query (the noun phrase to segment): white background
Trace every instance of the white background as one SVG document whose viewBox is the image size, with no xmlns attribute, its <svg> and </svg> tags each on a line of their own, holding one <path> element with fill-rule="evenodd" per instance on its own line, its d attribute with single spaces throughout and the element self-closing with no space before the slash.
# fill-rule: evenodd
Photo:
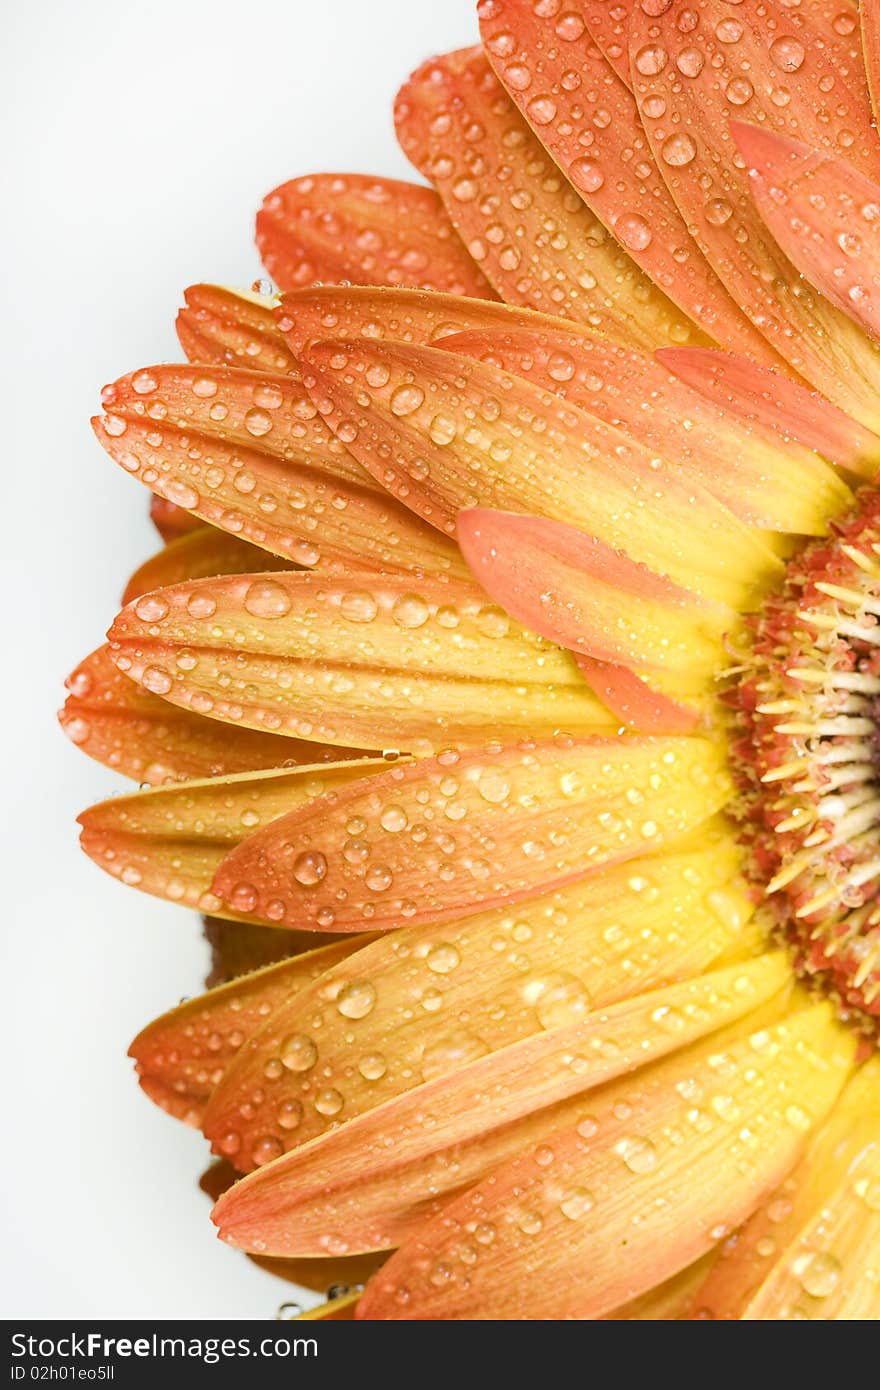
<svg viewBox="0 0 880 1390">
<path fill-rule="evenodd" d="M 327 169 L 415 177 L 395 145 L 390 112 L 396 86 L 422 58 L 477 37 L 473 0 L 153 0 L 145 6 L 110 0 L 46 0 L 6 8 L 0 74 L 4 143 L 11 153 L 2 185 L 3 269 L 3 508 L 0 660 L 3 664 L 2 899 L 5 909 L 2 977 L 4 1170 L 4 1317 L 272 1317 L 290 1288 L 217 1242 L 197 1180 L 207 1160 L 204 1142 L 160 1113 L 138 1091 L 125 1052 L 129 1040 L 149 1018 L 199 988 L 207 957 L 195 916 L 115 884 L 78 852 L 74 816 L 84 805 L 121 788 L 119 780 L 69 746 L 54 723 L 64 675 L 103 638 L 127 574 L 157 546 L 146 516 L 147 493 L 106 459 L 87 426 L 103 383 L 137 366 L 180 357 L 172 325 L 182 288 L 199 279 L 247 285 L 261 272 L 252 243 L 252 217 L 264 193 L 290 176 Z"/>
</svg>

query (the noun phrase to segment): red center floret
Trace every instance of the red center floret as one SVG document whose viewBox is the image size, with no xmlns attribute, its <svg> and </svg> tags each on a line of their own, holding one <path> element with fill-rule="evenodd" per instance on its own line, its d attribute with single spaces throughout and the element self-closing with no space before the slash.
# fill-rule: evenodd
<svg viewBox="0 0 880 1390">
<path fill-rule="evenodd" d="M 831 537 L 807 545 L 788 565 L 785 584 L 748 623 L 749 642 L 731 698 L 736 715 L 733 754 L 742 795 L 737 809 L 750 853 L 749 873 L 761 890 L 778 929 L 793 949 L 799 975 L 824 987 L 836 1001 L 843 1016 L 876 1037 L 880 1020 L 880 776 L 878 718 L 880 714 L 880 493 L 872 489 L 859 494 L 857 510 L 834 525 Z"/>
</svg>

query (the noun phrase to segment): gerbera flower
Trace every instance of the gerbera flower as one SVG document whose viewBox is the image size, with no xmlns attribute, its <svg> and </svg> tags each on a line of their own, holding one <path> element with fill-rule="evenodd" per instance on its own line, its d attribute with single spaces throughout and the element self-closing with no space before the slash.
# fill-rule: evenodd
<svg viewBox="0 0 880 1390">
<path fill-rule="evenodd" d="M 108 641 L 72 678 L 65 725 L 86 751 L 150 786 L 82 814 L 85 851 L 124 882 L 241 925 L 236 965 L 262 964 L 149 1024 L 131 1047 L 147 1094 L 203 1133 L 243 1177 L 218 1200 L 214 1218 L 229 1243 L 267 1258 L 393 1251 L 358 1301 L 363 1318 L 870 1318 L 880 1313 L 880 796 L 880 500 L 872 483 L 880 456 L 880 153 L 868 88 L 880 89 L 880 10 L 836 0 L 579 5 L 572 0 L 482 0 L 481 46 L 428 62 L 404 85 L 395 110 L 401 144 L 433 188 L 342 175 L 296 179 L 267 198 L 257 238 L 282 297 L 195 286 L 178 321 L 189 364 L 143 368 L 107 388 L 97 434 L 111 456 L 150 488 L 169 544 L 133 577 Z M 319 943 L 268 967 L 267 927 L 285 952 Z"/>
</svg>

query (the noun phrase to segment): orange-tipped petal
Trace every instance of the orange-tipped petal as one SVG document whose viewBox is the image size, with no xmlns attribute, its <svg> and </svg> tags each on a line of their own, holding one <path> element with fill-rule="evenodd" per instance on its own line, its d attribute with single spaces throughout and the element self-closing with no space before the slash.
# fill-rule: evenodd
<svg viewBox="0 0 880 1390">
<path fill-rule="evenodd" d="M 103 645 L 86 658 L 66 681 L 70 693 L 58 718 L 69 738 L 87 755 L 138 782 L 153 785 L 234 774 L 285 766 L 308 765 L 362 755 L 354 750 L 284 737 L 273 733 L 227 726 L 170 703 L 140 686 L 118 670 L 111 650 Z"/>
<path fill-rule="evenodd" d="M 154 494 L 150 500 L 150 518 L 163 541 L 167 543 L 190 531 L 200 528 L 202 524 L 200 519 L 162 496 Z"/>
<path fill-rule="evenodd" d="M 692 1317 L 749 1320 L 831 1319 L 836 1320 L 876 1320 L 880 1315 L 880 1284 L 876 1263 L 880 1240 L 880 1063 L 875 1056 L 848 1082 L 826 1124 L 781 1189 L 775 1191 L 727 1247 L 692 1300 Z"/>
<path fill-rule="evenodd" d="M 481 31 L 486 53 L 506 91 L 581 198 L 649 277 L 710 338 L 770 360 L 776 359 L 764 340 L 737 307 L 699 251 L 652 158 L 631 90 L 615 73 L 600 50 L 591 45 L 576 14 L 561 16 L 557 7 L 536 7 L 532 0 L 496 0 L 481 9 Z"/>
<path fill-rule="evenodd" d="M 304 382 L 329 422 L 362 464 L 414 510 L 438 527 L 452 531 L 458 511 L 474 506 L 533 513 L 572 523 L 682 585 L 736 606 L 747 603 L 756 586 L 779 571 L 779 563 L 760 540 L 702 488 L 613 427 L 525 381 L 488 364 L 435 348 L 395 342 L 359 342 L 316 344 L 302 356 Z"/>
<path fill-rule="evenodd" d="M 277 1114 L 297 1114 L 296 1131 L 280 1135 L 285 1148 L 297 1146 L 441 1074 L 447 1076 L 483 1055 L 512 1045 L 542 1030 L 638 993 L 697 974 L 723 953 L 738 951 L 752 912 L 746 884 L 738 874 L 738 851 L 730 837 L 701 831 L 701 847 L 614 866 L 550 894 L 439 925 L 431 923 L 383 935 L 288 1004 L 282 1004 L 246 1044 L 204 1118 L 204 1131 L 215 1145 L 233 1128 L 241 1137 L 234 1162 L 244 1170 L 258 1165 L 263 1136 L 277 1132 Z M 332 1103 L 315 1106 L 317 1078 Z M 303 1069 L 275 1065 L 286 1051 Z"/>
<path fill-rule="evenodd" d="M 638 732 L 657 734 L 687 734 L 695 731 L 700 719 L 700 709 L 682 703 L 650 685 L 630 668 L 604 662 L 579 654 L 576 658 L 578 665 L 591 688 L 604 705 L 620 719 L 621 723 Z"/>
<path fill-rule="evenodd" d="M 501 297 L 511 303 L 579 320 L 624 342 L 643 347 L 700 339 L 701 335 L 607 232 L 532 134 L 491 69 L 481 48 L 472 48 L 434 59 L 417 69 L 398 95 L 394 114 L 401 146 L 417 168 L 438 188 L 456 230 Z"/>
<path fill-rule="evenodd" d="M 472 329 L 441 340 L 444 350 L 472 356 L 532 381 L 634 438 L 703 486 L 736 516 L 751 526 L 783 532 L 822 534 L 829 519 L 851 505 L 851 496 L 834 472 L 788 438 L 782 446 L 777 432 L 751 420 L 747 425 L 734 415 L 708 403 L 667 369 L 665 353 L 721 356 L 708 349 L 659 349 L 659 361 L 640 352 L 565 328 L 526 326 L 503 330 L 499 328 Z M 865 430 L 828 406 L 852 430 L 865 437 Z"/>
<path fill-rule="evenodd" d="M 446 1207 L 379 1271 L 365 1291 L 358 1313 L 367 1318 L 596 1319 L 665 1280 L 704 1254 L 751 1211 L 797 1160 L 809 1129 L 826 1115 L 846 1078 L 854 1052 L 854 1037 L 837 1024 L 827 1004 L 800 1011 L 760 1036 L 743 1037 L 722 1048 L 711 1038 L 634 1078 L 616 1104 L 599 1094 L 593 1114 L 571 1119 L 532 1150 L 495 1170 L 490 1177 Z M 494 1238 L 486 1243 L 473 1239 L 477 1228 L 492 1228 Z M 524 1266 L 531 1273 L 527 1281 L 517 1276 Z"/>
<path fill-rule="evenodd" d="M 861 39 L 870 95 L 875 116 L 880 110 L 880 12 L 875 4 L 867 3 L 858 5 L 861 19 Z"/>
<path fill-rule="evenodd" d="M 357 938 L 307 952 L 291 960 L 255 972 L 193 1000 L 189 1000 L 151 1022 L 132 1042 L 128 1053 L 135 1061 L 140 1086 L 162 1109 L 188 1124 L 198 1126 L 208 1102 L 232 1061 L 251 1034 L 259 1030 L 267 1016 L 358 947 Z M 233 1161 L 235 1149 L 221 1143 L 219 1148 Z"/>
<path fill-rule="evenodd" d="M 687 694 L 697 689 L 705 701 L 711 692 L 714 673 L 723 665 L 722 633 L 734 622 L 729 610 L 709 604 L 571 526 L 548 519 L 475 508 L 458 514 L 458 539 L 465 558 L 476 577 L 506 610 L 529 628 L 571 650 L 604 663 L 636 669 L 644 676 L 664 675 Z"/>
<path fill-rule="evenodd" d="M 835 159 L 788 137 L 740 122 L 730 125 L 738 150 L 748 166 L 752 193 L 763 219 L 779 246 L 816 289 L 875 338 L 880 334 L 880 240 L 877 220 L 880 216 L 880 186 L 843 159 Z"/>
<path fill-rule="evenodd" d="M 123 594 L 123 604 L 128 604 L 152 591 L 188 580 L 227 574 L 286 570 L 291 568 L 291 562 L 282 557 L 275 556 L 233 535 L 209 526 L 199 526 L 197 530 L 189 531 L 173 540 L 138 568 L 129 579 Z"/>
<path fill-rule="evenodd" d="M 285 373 L 296 377 L 298 373 L 296 359 L 286 345 L 275 323 L 274 313 L 279 301 L 274 297 L 207 284 L 190 286 L 184 293 L 185 306 L 179 310 L 176 324 L 179 341 L 190 362 L 223 364 L 276 374 Z"/>
<path fill-rule="evenodd" d="M 817 392 L 783 374 L 741 356 L 701 348 L 661 349 L 656 355 L 671 372 L 721 411 L 723 417 L 733 422 L 733 429 L 741 425 L 774 435 L 787 446 L 794 441 L 815 452 L 857 477 L 872 478 L 880 463 L 880 439 Z"/>
<path fill-rule="evenodd" d="M 358 286 L 321 286 L 284 295 L 276 315 L 277 327 L 298 359 L 311 344 L 333 338 L 391 339 L 430 346 L 463 331 L 501 332 L 534 329 L 579 331 L 571 321 L 504 303 L 443 294 Z"/>
<path fill-rule="evenodd" d="M 702 823 L 727 801 L 731 789 L 722 748 L 701 739 L 564 738 L 454 753 L 391 769 L 358 788 L 343 788 L 303 814 L 294 814 L 256 834 L 226 858 L 214 881 L 215 894 L 231 902 L 242 882 L 255 889 L 257 903 L 284 902 L 283 922 L 304 926 L 315 924 L 340 931 L 389 928 L 433 919 L 439 921 L 530 896 L 581 878 L 602 865 L 626 860 L 663 845 Z M 353 835 L 360 849 L 349 852 Z"/>
<path fill-rule="evenodd" d="M 212 877 L 231 849 L 259 827 L 295 808 L 305 806 L 330 789 L 368 775 L 382 765 L 381 760 L 364 760 L 345 764 L 258 772 L 187 782 L 113 798 L 90 807 L 79 816 L 82 849 L 108 874 L 142 891 L 215 915 L 270 925 L 281 919 L 268 897 L 257 912 L 257 903 L 241 890 L 226 904 L 211 892 Z"/>
<path fill-rule="evenodd" d="M 380 490 L 328 430 L 300 386 L 289 377 L 264 375 L 236 368 L 173 365 L 145 369 L 119 380 L 103 392 L 108 414 L 94 424 L 97 436 L 112 458 L 152 488 L 212 524 L 269 551 L 308 567 L 337 561 L 398 569 L 447 569 L 455 565 L 455 551 Z"/>
<path fill-rule="evenodd" d="M 630 49 L 637 100 L 655 159 L 700 248 L 734 298 L 775 349 L 807 381 L 869 427 L 880 423 L 880 358 L 867 336 L 844 314 L 809 290 L 766 230 L 750 195 L 748 178 L 729 129 L 732 116 L 796 137 L 836 155 L 845 145 L 847 157 L 870 175 L 880 173 L 880 156 L 861 68 L 852 61 L 838 67 L 836 47 L 818 31 L 807 13 L 770 0 L 747 0 L 733 16 L 724 0 L 705 0 L 697 25 L 678 24 L 685 12 L 682 0 L 665 5 L 634 6 L 631 15 Z"/>
<path fill-rule="evenodd" d="M 625 85 L 632 88 L 628 41 L 630 4 L 628 0 L 615 0 L 614 5 L 608 5 L 606 0 L 582 0 L 570 17 L 565 16 L 570 30 L 579 38 L 578 21 L 582 16 L 585 26 L 584 41 L 592 39 L 600 49 Z M 491 4 L 493 0 L 483 0 Z"/>
<path fill-rule="evenodd" d="M 387 1248 L 411 1234 L 418 1205 L 482 1177 L 493 1162 L 503 1161 L 574 1113 L 587 1113 L 581 1094 L 647 1064 L 752 1011 L 779 990 L 787 978 L 784 958 L 779 954 L 648 994 L 574 1020 L 549 1025 L 546 1030 L 442 1077 L 431 1075 L 423 1086 L 340 1127 L 246 1179 L 222 1197 L 213 1214 L 223 1237 L 235 1244 L 277 1254 L 310 1254 Z M 586 1217 L 590 1203 L 577 1203 L 572 1192 L 572 1220 Z"/>
<path fill-rule="evenodd" d="M 257 217 L 257 244 L 264 264 L 282 290 L 294 290 L 320 282 L 399 286 L 491 298 L 494 293 L 455 233 L 435 191 L 399 180 L 353 174 L 321 174 L 294 179 L 268 194 Z"/>
<path fill-rule="evenodd" d="M 558 730 L 612 732 L 615 724 L 587 689 L 571 657 L 514 624 L 472 580 L 422 579 L 360 570 L 332 577 L 296 572 L 200 580 L 145 597 L 119 613 L 109 633 L 117 663 L 128 676 L 176 704 L 234 725 L 330 743 L 422 753 L 451 744 L 484 743 L 488 736 Z"/>
</svg>

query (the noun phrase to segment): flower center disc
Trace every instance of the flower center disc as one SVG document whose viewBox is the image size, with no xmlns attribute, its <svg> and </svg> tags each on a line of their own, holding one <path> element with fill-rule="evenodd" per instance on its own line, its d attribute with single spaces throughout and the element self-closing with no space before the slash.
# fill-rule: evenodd
<svg viewBox="0 0 880 1390">
<path fill-rule="evenodd" d="M 750 621 L 751 641 L 733 696 L 736 713 L 734 756 L 742 795 L 738 810 L 750 852 L 750 876 L 764 888 L 778 928 L 793 949 L 799 974 L 822 984 L 837 1002 L 842 1015 L 876 1037 L 880 1027 L 880 492 L 871 489 L 859 494 L 859 508 L 835 525 L 831 537 L 810 543 L 789 562 L 785 584 Z"/>
</svg>

